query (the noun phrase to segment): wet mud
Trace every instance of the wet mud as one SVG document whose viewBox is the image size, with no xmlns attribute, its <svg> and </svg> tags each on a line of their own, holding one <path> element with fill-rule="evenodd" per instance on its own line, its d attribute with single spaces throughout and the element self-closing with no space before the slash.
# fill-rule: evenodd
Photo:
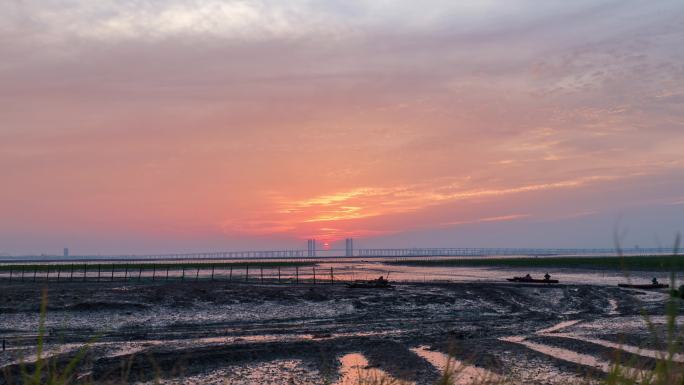
<svg viewBox="0 0 684 385">
<path fill-rule="evenodd" d="M 44 354 L 62 365 L 77 355 L 83 344 L 89 344 L 87 352 L 76 369 L 78 377 L 104 383 L 152 383 L 156 379 L 169 384 L 334 384 L 345 379 L 345 357 L 355 357 L 357 370 L 376 369 L 384 374 L 419 385 L 433 383 L 438 377 L 446 354 L 453 356 L 459 364 L 470 368 L 468 373 L 490 373 L 531 384 L 546 384 L 606 375 L 603 369 L 566 356 L 568 351 L 603 362 L 611 360 L 617 350 L 588 340 L 625 341 L 638 347 L 649 342 L 649 332 L 642 318 L 642 312 L 654 315 L 656 327 L 663 329 L 666 292 L 643 292 L 596 285 L 547 285 L 541 286 L 480 282 L 458 283 L 409 283 L 397 285 L 395 290 L 349 289 L 342 285 L 265 285 L 202 281 L 165 283 L 103 283 L 95 285 L 71 283 L 49 284 Z M 6 341 L 7 349 L 0 354 L 0 383 L 15 383 L 23 364 L 30 372 L 36 353 L 42 286 L 38 285 L 0 283 L 0 337 Z M 624 351 L 620 360 L 647 368 L 654 364 L 654 358 Z"/>
</svg>

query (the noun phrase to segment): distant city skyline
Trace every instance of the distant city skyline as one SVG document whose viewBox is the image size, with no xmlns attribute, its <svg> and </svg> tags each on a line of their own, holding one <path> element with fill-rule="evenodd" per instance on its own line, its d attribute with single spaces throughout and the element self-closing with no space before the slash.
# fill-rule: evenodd
<svg viewBox="0 0 684 385">
<path fill-rule="evenodd" d="M 0 229 L 0 254 L 162 253 L 213 250 L 301 249 L 310 238 L 344 250 L 346 238 L 354 238 L 354 247 L 612 247 L 616 231 L 624 247 L 669 247 L 684 224 L 684 4 L 680 1 L 425 1 L 244 1 L 12 0 L 0 3 Z"/>
</svg>

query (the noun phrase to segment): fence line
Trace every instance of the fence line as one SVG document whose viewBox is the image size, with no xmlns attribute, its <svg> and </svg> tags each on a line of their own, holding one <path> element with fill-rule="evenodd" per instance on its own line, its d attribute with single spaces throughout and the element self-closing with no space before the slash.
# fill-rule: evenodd
<svg viewBox="0 0 684 385">
<path fill-rule="evenodd" d="M 5 265 L 0 272 L 0 280 L 12 283 L 74 283 L 145 282 L 223 281 L 227 282 L 295 284 L 305 283 L 320 284 L 332 284 L 346 282 L 345 273 L 337 274 L 331 266 L 328 274 L 320 274 L 321 269 L 314 266 L 266 266 L 256 264 L 252 265 L 228 266 L 217 264 L 202 264 L 194 266 L 188 266 L 184 264 L 144 264 L 85 264 L 45 265 L 21 266 Z M 188 269 L 195 268 L 188 274 Z"/>
</svg>

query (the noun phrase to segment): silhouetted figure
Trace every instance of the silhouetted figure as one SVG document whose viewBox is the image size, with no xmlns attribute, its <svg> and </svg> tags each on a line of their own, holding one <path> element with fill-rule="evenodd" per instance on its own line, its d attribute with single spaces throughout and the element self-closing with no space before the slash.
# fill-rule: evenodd
<svg viewBox="0 0 684 385">
<path fill-rule="evenodd" d="M 549 281 L 551 277 L 549 273 L 548 272 L 544 275 L 544 279 L 548 281 L 548 279 Z"/>
<path fill-rule="evenodd" d="M 525 275 L 525 279 L 531 280 L 532 278 L 530 274 L 529 273 Z"/>
<path fill-rule="evenodd" d="M 658 285 L 659 283 L 656 277 L 655 276 L 652 280 L 652 284 L 654 285 Z"/>
<path fill-rule="evenodd" d="M 378 283 L 382 285 L 387 284 L 388 281 L 382 276 L 380 276 L 377 280 Z"/>
</svg>

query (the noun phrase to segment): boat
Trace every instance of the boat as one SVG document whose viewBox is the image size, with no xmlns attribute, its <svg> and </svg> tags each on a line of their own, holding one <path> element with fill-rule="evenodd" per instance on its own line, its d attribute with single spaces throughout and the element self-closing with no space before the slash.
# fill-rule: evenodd
<svg viewBox="0 0 684 385">
<path fill-rule="evenodd" d="M 394 285 L 390 285 L 388 281 L 381 282 L 379 281 L 376 280 L 372 281 L 357 281 L 345 284 L 349 288 L 363 288 L 384 289 L 394 289 Z"/>
<path fill-rule="evenodd" d="M 559 283 L 559 280 L 553 279 L 537 279 L 525 277 L 514 277 L 512 278 L 508 278 L 507 281 L 512 282 L 534 283 L 545 283 L 549 284 L 554 283 Z"/>
<path fill-rule="evenodd" d="M 669 288 L 669 284 L 654 284 L 650 283 L 652 284 L 618 284 L 618 287 L 625 288 L 646 289 L 658 289 Z"/>
</svg>

